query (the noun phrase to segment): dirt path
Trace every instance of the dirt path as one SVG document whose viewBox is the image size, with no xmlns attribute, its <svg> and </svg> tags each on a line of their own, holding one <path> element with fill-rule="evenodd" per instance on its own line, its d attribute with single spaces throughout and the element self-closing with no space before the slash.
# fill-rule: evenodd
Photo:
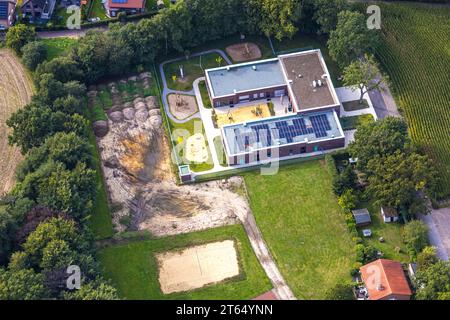
<svg viewBox="0 0 450 320">
<path fill-rule="evenodd" d="M 12 113 L 29 102 L 33 93 L 33 88 L 31 79 L 19 61 L 12 52 L 2 49 L 0 52 L 0 148 L 1 152 L 0 161 L 0 181 L 2 181 L 0 188 L 0 195 L 8 192 L 12 187 L 14 183 L 14 172 L 17 165 L 22 159 L 19 149 L 8 145 L 8 136 L 9 130 L 6 125 L 6 121 Z"/>
</svg>

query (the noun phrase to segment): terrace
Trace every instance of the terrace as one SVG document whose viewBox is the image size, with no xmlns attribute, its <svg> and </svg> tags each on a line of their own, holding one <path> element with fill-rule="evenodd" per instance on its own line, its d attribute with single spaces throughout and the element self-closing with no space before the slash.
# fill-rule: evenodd
<svg viewBox="0 0 450 320">
<path fill-rule="evenodd" d="M 316 142 L 322 140 L 341 138 L 344 136 L 338 120 L 337 115 L 334 111 L 326 111 L 324 112 L 311 113 L 304 115 L 293 115 L 278 117 L 273 117 L 266 120 L 256 121 L 234 125 L 224 126 L 222 129 L 229 155 L 235 155 L 267 148 L 276 147 L 292 144 Z"/>
</svg>

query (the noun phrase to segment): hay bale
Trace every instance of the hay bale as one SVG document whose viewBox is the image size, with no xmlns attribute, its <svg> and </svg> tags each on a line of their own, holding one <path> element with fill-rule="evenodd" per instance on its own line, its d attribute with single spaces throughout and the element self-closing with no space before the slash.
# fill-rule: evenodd
<svg viewBox="0 0 450 320">
<path fill-rule="evenodd" d="M 152 116 L 159 116 L 160 114 L 160 110 L 158 109 L 151 109 L 153 110 L 149 110 L 149 114 L 150 118 Z"/>
<path fill-rule="evenodd" d="M 133 108 L 126 108 L 122 110 L 124 117 L 127 120 L 133 120 L 135 116 L 135 109 Z"/>
<path fill-rule="evenodd" d="M 152 127 L 156 128 L 160 128 L 162 124 L 162 119 L 160 115 L 153 115 L 155 116 L 151 116 L 148 120 L 152 126 Z"/>
<path fill-rule="evenodd" d="M 120 111 L 114 111 L 116 112 L 112 112 L 109 114 L 109 118 L 114 122 L 119 122 L 123 121 L 124 117 L 123 113 Z"/>
<path fill-rule="evenodd" d="M 147 120 L 148 116 L 149 116 L 148 111 L 144 110 L 138 110 L 137 112 L 136 110 L 135 116 L 136 120 L 137 120 L 141 122 L 143 122 Z"/>
<path fill-rule="evenodd" d="M 146 97 L 145 100 L 149 110 L 152 109 L 159 109 L 159 104 L 157 98 L 154 96 L 148 96 L 150 97 Z"/>
<path fill-rule="evenodd" d="M 125 108 L 121 105 L 119 104 L 117 105 L 113 105 L 110 109 L 109 108 L 107 112 L 109 113 L 118 111 L 122 111 L 123 108 Z"/>
<path fill-rule="evenodd" d="M 95 90 L 90 90 L 89 92 L 88 90 L 87 96 L 90 98 L 94 98 L 96 97 L 98 92 Z"/>
<path fill-rule="evenodd" d="M 145 103 L 143 102 L 137 102 L 139 103 L 135 104 L 134 108 L 137 110 L 145 110 L 146 112 L 147 108 L 147 107 Z"/>
<path fill-rule="evenodd" d="M 103 137 L 107 134 L 109 130 L 109 126 L 107 121 L 101 120 L 100 120 L 93 123 L 93 128 L 94 132 L 97 137 Z"/>
<path fill-rule="evenodd" d="M 123 104 L 123 109 L 128 108 L 133 108 L 134 106 L 135 105 L 131 102 L 127 102 Z"/>
<path fill-rule="evenodd" d="M 139 78 L 143 80 L 151 78 L 151 73 L 149 72 L 142 72 L 139 76 Z"/>
<path fill-rule="evenodd" d="M 144 102 L 143 103 L 145 102 L 143 98 L 141 97 L 137 97 L 139 98 L 134 99 L 133 103 L 136 104 L 140 102 Z"/>
<path fill-rule="evenodd" d="M 96 85 L 91 85 L 88 87 L 88 91 L 96 91 L 97 90 Z"/>
<path fill-rule="evenodd" d="M 105 167 L 112 168 L 118 168 L 120 165 L 120 163 L 116 155 L 113 155 L 104 161 L 104 163 Z"/>
</svg>

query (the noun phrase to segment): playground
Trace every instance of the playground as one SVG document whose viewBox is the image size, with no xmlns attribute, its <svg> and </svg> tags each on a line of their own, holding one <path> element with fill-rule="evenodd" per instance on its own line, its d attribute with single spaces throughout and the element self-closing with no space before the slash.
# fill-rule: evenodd
<svg viewBox="0 0 450 320">
<path fill-rule="evenodd" d="M 217 117 L 217 125 L 219 128 L 223 126 L 235 123 L 239 123 L 266 118 L 271 116 L 271 112 L 267 103 L 260 103 L 247 106 L 238 107 L 230 108 L 216 108 L 215 110 Z"/>
<path fill-rule="evenodd" d="M 169 103 L 170 111 L 174 117 L 180 120 L 183 120 L 198 112 L 198 108 L 195 96 L 188 95 L 176 93 L 174 94 L 169 94 L 167 98 Z"/>
<path fill-rule="evenodd" d="M 209 157 L 208 149 L 206 143 L 205 136 L 201 133 L 197 133 L 187 138 L 185 148 L 185 157 L 189 162 L 198 163 L 203 163 L 207 161 Z"/>
</svg>

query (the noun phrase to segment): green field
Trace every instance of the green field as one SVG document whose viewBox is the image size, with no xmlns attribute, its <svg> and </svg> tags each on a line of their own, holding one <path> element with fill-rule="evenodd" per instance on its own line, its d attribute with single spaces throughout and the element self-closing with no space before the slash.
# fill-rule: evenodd
<svg viewBox="0 0 450 320">
<path fill-rule="evenodd" d="M 383 15 L 383 24 L 382 29 L 383 39 L 382 44 L 377 50 L 377 56 L 385 70 L 390 76 L 393 92 L 398 104 L 408 123 L 410 135 L 415 143 L 424 148 L 437 163 L 442 179 L 441 189 L 442 195 L 450 195 L 450 92 L 449 88 L 450 62 L 450 9 L 408 4 L 383 4 L 381 8 Z"/>
<path fill-rule="evenodd" d="M 73 46 L 74 46 L 77 41 L 77 39 L 65 37 L 64 37 L 59 38 L 43 39 L 41 41 L 44 43 L 47 49 L 47 59 L 50 60 L 64 54 L 68 53 Z"/>
<path fill-rule="evenodd" d="M 200 81 L 198 84 L 199 89 L 202 99 L 203 105 L 204 107 L 209 109 L 212 108 L 211 100 L 210 100 L 205 81 Z"/>
<path fill-rule="evenodd" d="M 198 78 L 204 76 L 204 70 L 210 68 L 219 67 L 219 62 L 215 60 L 222 56 L 214 52 L 209 54 L 203 55 L 170 63 L 164 65 L 164 73 L 166 78 L 167 84 L 169 88 L 175 90 L 187 91 L 193 89 L 193 81 Z M 185 78 L 181 79 L 179 67 L 181 66 L 183 67 L 184 77 Z M 226 61 L 222 57 L 221 66 L 226 65 Z M 171 76 L 176 76 L 176 80 L 174 82 Z"/>
<path fill-rule="evenodd" d="M 98 251 L 98 258 L 103 268 L 106 278 L 110 278 L 122 297 L 129 299 L 249 299 L 259 295 L 271 289 L 271 285 L 253 252 L 242 225 L 233 225 L 224 227 L 210 229 L 206 231 L 185 234 L 157 239 L 131 242 L 121 245 L 107 247 Z M 194 291 L 165 295 L 161 292 L 158 280 L 158 268 L 154 253 L 163 252 L 211 242 L 227 240 L 232 239 L 236 241 L 239 254 L 241 273 L 237 278 L 226 280 L 218 284 L 208 286 Z"/>
<path fill-rule="evenodd" d="M 281 272 L 298 299 L 323 299 L 325 290 L 342 280 L 350 280 L 349 272 L 355 259 L 353 245 L 345 223 L 344 216 L 331 189 L 331 177 L 325 166 L 324 161 L 320 160 L 285 166 L 275 175 L 260 175 L 259 171 L 245 173 L 244 176 L 250 199 L 250 204 L 259 227 Z"/>
</svg>

